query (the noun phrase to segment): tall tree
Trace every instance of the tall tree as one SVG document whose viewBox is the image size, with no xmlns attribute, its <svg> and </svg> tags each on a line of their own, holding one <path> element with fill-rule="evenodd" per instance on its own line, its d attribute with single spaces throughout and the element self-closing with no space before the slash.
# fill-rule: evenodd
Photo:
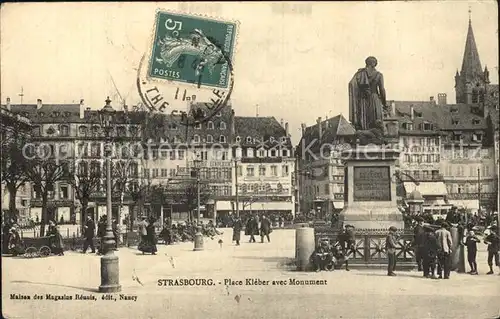
<svg viewBox="0 0 500 319">
<path fill-rule="evenodd" d="M 198 186 L 196 180 L 185 180 L 178 184 L 174 183 L 170 183 L 169 186 L 170 190 L 168 192 L 169 196 L 172 198 L 173 202 L 185 205 L 189 213 L 189 220 L 193 222 L 195 215 L 195 211 L 198 205 Z M 207 202 L 207 200 L 211 198 L 212 194 L 208 183 L 201 181 L 199 186 L 200 188 L 200 205 Z"/>
<path fill-rule="evenodd" d="M 9 194 L 9 211 L 10 217 L 17 221 L 18 217 L 18 213 L 16 205 L 16 199 L 19 188 L 25 185 L 27 181 L 26 168 L 26 158 L 23 153 L 23 148 L 26 142 L 27 135 L 18 127 L 11 127 L 7 128 L 2 125 L 1 158 L 1 179 L 5 186 Z"/>
<path fill-rule="evenodd" d="M 26 170 L 27 178 L 32 184 L 34 189 L 40 196 L 42 200 L 42 212 L 40 236 L 44 236 L 45 232 L 45 226 L 48 222 L 48 207 L 49 193 L 54 191 L 55 183 L 64 180 L 68 181 L 71 179 L 70 164 L 68 161 L 60 161 L 55 155 L 52 150 L 44 150 L 27 160 Z"/>
</svg>

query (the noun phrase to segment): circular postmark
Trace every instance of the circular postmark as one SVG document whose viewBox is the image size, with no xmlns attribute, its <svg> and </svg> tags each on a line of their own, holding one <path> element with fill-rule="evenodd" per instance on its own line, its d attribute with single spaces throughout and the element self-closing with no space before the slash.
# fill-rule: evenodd
<svg viewBox="0 0 500 319">
<path fill-rule="evenodd" d="M 222 110 L 229 102 L 234 85 L 234 77 L 232 59 L 234 52 L 237 27 L 236 23 L 213 19 L 195 15 L 189 15 L 162 11 L 158 11 L 156 15 L 153 39 L 150 44 L 150 48 L 142 57 L 138 68 L 137 83 L 138 92 L 143 104 L 149 111 L 170 114 L 172 119 L 183 125 L 194 126 L 208 121 Z"/>
</svg>

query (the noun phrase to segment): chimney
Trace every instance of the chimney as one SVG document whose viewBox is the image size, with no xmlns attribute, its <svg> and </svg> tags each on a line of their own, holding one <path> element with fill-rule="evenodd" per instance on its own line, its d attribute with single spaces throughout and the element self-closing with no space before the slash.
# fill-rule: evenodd
<svg viewBox="0 0 500 319">
<path fill-rule="evenodd" d="M 280 123 L 281 127 L 285 128 L 284 127 L 284 122 L 283 118 L 281 118 Z"/>
<path fill-rule="evenodd" d="M 42 106 L 42 100 L 41 99 L 37 99 L 37 110 L 39 110 Z"/>
<path fill-rule="evenodd" d="M 318 136 L 320 140 L 322 137 L 322 135 L 323 131 L 322 133 L 321 117 L 318 117 L 317 121 L 318 127 Z"/>
<path fill-rule="evenodd" d="M 447 94 L 445 93 L 439 93 L 438 96 L 438 105 L 447 105 Z"/>
<path fill-rule="evenodd" d="M 410 117 L 413 121 L 414 119 L 414 106 L 412 105 L 410 105 Z"/>
<path fill-rule="evenodd" d="M 390 103 L 391 109 L 391 114 L 392 116 L 396 116 L 396 106 L 395 101 L 391 101 Z"/>
<path fill-rule="evenodd" d="M 80 102 L 80 119 L 83 119 L 84 117 L 85 108 L 84 103 L 84 99 L 81 99 Z"/>
<path fill-rule="evenodd" d="M 10 112 L 11 108 L 10 97 L 7 97 L 6 100 L 6 106 L 7 110 L 9 110 Z"/>
<path fill-rule="evenodd" d="M 432 97 L 431 95 L 430 100 L 431 104 L 435 105 L 436 103 L 433 95 Z"/>
<path fill-rule="evenodd" d="M 306 124 L 305 123 L 301 123 L 301 127 L 302 135 L 304 135 L 306 130 Z"/>
<path fill-rule="evenodd" d="M 289 125 L 287 121 L 285 124 L 285 132 L 287 138 L 289 135 Z"/>
</svg>

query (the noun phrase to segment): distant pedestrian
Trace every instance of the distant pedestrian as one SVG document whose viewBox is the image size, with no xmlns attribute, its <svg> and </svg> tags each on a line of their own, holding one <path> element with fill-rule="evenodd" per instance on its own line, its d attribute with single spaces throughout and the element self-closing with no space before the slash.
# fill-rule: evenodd
<svg viewBox="0 0 500 319">
<path fill-rule="evenodd" d="M 260 229 L 261 243 L 265 242 L 264 241 L 264 237 L 266 237 L 269 243 L 270 241 L 270 236 L 269 236 L 272 231 L 271 224 L 270 220 L 264 215 L 262 217 Z"/>
<path fill-rule="evenodd" d="M 95 253 L 95 249 L 93 241 L 93 239 L 95 235 L 95 224 L 91 217 L 87 215 L 87 220 L 84 226 L 84 234 L 85 240 L 82 253 L 86 253 L 88 247 L 90 246 L 92 253 Z"/>
<path fill-rule="evenodd" d="M 467 259 L 471 270 L 468 272 L 473 275 L 478 275 L 476 259 L 477 251 L 477 243 L 480 242 L 479 238 L 475 235 L 474 231 L 470 230 L 465 240 L 465 244 L 467 248 Z"/>
<path fill-rule="evenodd" d="M 436 279 L 435 271 L 439 245 L 438 244 L 436 236 L 434 230 L 431 226 L 424 226 L 425 233 L 423 241 L 423 275 L 424 277 L 429 278 Z"/>
<path fill-rule="evenodd" d="M 450 232 L 446 229 L 450 225 L 446 222 L 442 222 L 440 229 L 436 231 L 436 236 L 438 240 L 439 249 L 438 254 L 438 262 L 439 260 L 438 269 L 438 278 L 443 278 L 443 271 L 444 273 L 444 279 L 449 279 L 451 270 L 452 237 Z"/>
<path fill-rule="evenodd" d="M 342 253 L 344 261 L 346 265 L 346 271 L 350 271 L 348 261 L 350 257 L 349 254 L 350 253 L 354 254 L 355 250 L 355 241 L 354 226 L 348 224 L 344 226 L 344 229 L 340 235 L 339 238 L 340 245 L 342 249 Z"/>
<path fill-rule="evenodd" d="M 57 227 L 55 223 L 53 220 L 49 221 L 49 226 L 47 235 L 49 236 L 50 240 L 50 242 L 51 252 L 59 256 L 63 256 L 64 254 L 64 246 L 62 237 L 59 231 L 58 225 Z"/>
<path fill-rule="evenodd" d="M 388 259 L 387 275 L 390 276 L 396 276 L 395 272 L 394 272 L 396 268 L 396 248 L 397 244 L 396 239 L 396 234 L 397 228 L 393 226 L 389 227 L 389 232 L 386 238 L 386 246 L 385 246 Z"/>
<path fill-rule="evenodd" d="M 234 218 L 233 225 L 233 241 L 237 242 L 236 243 L 236 247 L 240 245 L 241 233 L 243 226 L 243 224 L 240 218 L 238 216 Z"/>
<path fill-rule="evenodd" d="M 414 245 L 416 260 L 418 268 L 418 271 L 422 271 L 422 265 L 424 256 L 423 251 L 423 241 L 425 234 L 425 232 L 423 226 L 423 218 L 419 216 L 416 217 L 417 224 L 414 228 Z"/>
<path fill-rule="evenodd" d="M 487 259 L 490 270 L 487 274 L 493 274 L 493 258 L 495 261 L 495 266 L 500 267 L 499 253 L 500 243 L 500 238 L 497 233 L 497 229 L 498 229 L 496 225 L 494 225 L 490 227 L 491 231 L 489 235 L 484 239 L 484 243 L 488 245 L 488 259 Z"/>
<path fill-rule="evenodd" d="M 257 216 L 254 217 L 250 216 L 246 224 L 245 229 L 245 234 L 250 236 L 249 242 L 251 243 L 255 243 L 256 242 L 255 235 L 259 235 L 259 231 L 258 218 Z"/>
</svg>

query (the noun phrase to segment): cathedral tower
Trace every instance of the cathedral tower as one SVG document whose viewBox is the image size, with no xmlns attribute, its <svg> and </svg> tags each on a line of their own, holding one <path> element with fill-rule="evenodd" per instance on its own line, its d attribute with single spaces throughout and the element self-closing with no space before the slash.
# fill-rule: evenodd
<svg viewBox="0 0 500 319">
<path fill-rule="evenodd" d="M 464 54 L 460 74 L 457 69 L 455 80 L 456 103 L 463 103 L 468 104 L 483 103 L 485 98 L 487 84 L 489 84 L 489 72 L 486 66 L 483 72 L 481 65 L 472 27 L 470 14 L 471 12 L 469 9 L 469 21 Z"/>
</svg>

